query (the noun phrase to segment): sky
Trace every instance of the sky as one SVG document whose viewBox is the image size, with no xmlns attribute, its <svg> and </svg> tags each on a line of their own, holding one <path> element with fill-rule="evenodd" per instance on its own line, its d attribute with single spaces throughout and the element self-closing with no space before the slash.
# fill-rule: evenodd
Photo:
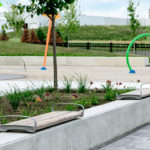
<svg viewBox="0 0 150 150">
<path fill-rule="evenodd" d="M 78 0 L 78 4 L 80 7 L 81 14 L 83 14 L 91 16 L 99 16 L 112 17 L 123 18 L 127 18 L 127 12 L 128 0 Z M 137 9 L 137 14 L 138 14 L 140 18 L 148 18 L 148 15 L 150 7 L 150 0 L 132 0 L 136 3 L 139 3 L 139 5 Z M 29 1 L 27 0 L 0 0 L 0 2 L 2 2 L 4 6 L 5 7 L 6 7 L 6 3 L 15 2 L 13 1 L 24 3 L 22 4 L 26 4 Z M 1 7 L 0 9 L 2 9 Z"/>
</svg>

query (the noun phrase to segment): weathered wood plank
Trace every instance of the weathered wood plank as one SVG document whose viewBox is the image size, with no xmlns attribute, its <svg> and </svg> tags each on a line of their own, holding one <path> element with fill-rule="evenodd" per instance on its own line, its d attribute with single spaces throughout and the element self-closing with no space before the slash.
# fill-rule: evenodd
<svg viewBox="0 0 150 150">
<path fill-rule="evenodd" d="M 50 126 L 56 125 L 60 123 L 68 121 L 79 117 L 82 115 L 82 112 L 70 112 L 70 113 L 59 116 L 55 118 L 44 120 L 46 121 L 39 122 L 41 121 L 37 122 L 38 126 L 37 124 L 37 130 L 38 130 L 49 127 Z"/>
<path fill-rule="evenodd" d="M 52 126 L 57 124 L 71 120 L 82 116 L 82 112 L 80 111 L 57 111 L 53 112 L 37 116 L 33 117 L 36 120 L 37 124 L 37 130 L 38 130 Z M 29 126 L 33 126 L 34 124 L 34 122 L 30 119 L 23 119 L 21 120 L 12 122 L 7 124 L 8 125 L 18 125 Z"/>
<path fill-rule="evenodd" d="M 139 95 L 141 94 L 139 90 L 134 90 L 136 91 L 126 92 L 128 93 L 119 94 L 122 96 L 135 95 L 141 96 Z M 145 97 L 150 96 L 150 89 L 142 89 L 142 97 Z"/>
</svg>

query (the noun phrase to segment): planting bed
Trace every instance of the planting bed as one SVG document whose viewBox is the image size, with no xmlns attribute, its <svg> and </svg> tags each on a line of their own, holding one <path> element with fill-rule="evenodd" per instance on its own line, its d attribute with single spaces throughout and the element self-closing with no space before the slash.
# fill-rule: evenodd
<svg viewBox="0 0 150 150">
<path fill-rule="evenodd" d="M 78 91 L 71 91 L 69 94 L 62 90 L 57 93 L 56 93 L 52 91 L 48 91 L 48 89 L 44 89 L 39 89 L 34 91 L 30 91 L 30 90 L 18 93 L 16 92 L 13 94 L 8 94 L 5 96 L 1 97 L 0 104 L 0 116 L 11 115 L 18 115 L 31 116 L 35 116 L 46 113 L 51 112 L 51 108 L 52 104 L 57 103 L 74 103 L 81 104 L 86 108 L 93 107 L 91 106 L 99 105 L 107 103 L 116 99 L 115 92 L 115 91 L 111 94 L 113 95 L 108 95 L 106 91 L 96 89 L 94 90 L 90 90 L 83 93 L 78 93 Z M 66 110 L 71 111 L 76 110 L 79 108 L 69 105 L 67 106 L 61 106 L 54 109 L 59 110 Z M 7 122 L 13 121 L 11 117 L 7 119 L 2 119 L 2 123 L 9 123 Z M 129 90 L 125 90 L 118 92 L 120 93 L 128 91 Z M 19 119 L 18 117 L 17 120 Z"/>
<path fill-rule="evenodd" d="M 1 95 L 0 104 L 0 116 L 12 115 L 35 116 L 42 114 L 51 112 L 52 110 L 51 111 L 52 104 L 61 103 L 73 103 L 80 104 L 84 106 L 84 108 L 89 108 L 96 105 L 100 105 L 111 101 L 116 100 L 116 92 L 119 94 L 131 91 L 131 89 L 125 89 L 117 91 L 117 89 L 114 89 L 112 84 L 110 80 L 106 81 L 106 85 L 102 85 L 102 89 L 100 89 L 96 88 L 91 90 L 89 87 L 93 85 L 93 81 L 89 82 L 87 78 L 88 77 L 83 77 L 80 75 L 75 78 L 74 79 L 76 81 L 77 89 L 75 90 L 71 89 L 73 79 L 68 79 L 65 76 L 63 82 L 63 88 L 57 92 L 54 91 L 54 87 L 50 84 L 47 84 L 46 88 L 44 85 L 40 87 L 35 89 L 35 85 L 34 84 L 30 87 L 29 87 L 25 90 L 22 91 L 17 85 L 13 87 L 8 91 L 4 91 L 2 97 Z M 57 110 L 61 110 L 74 111 L 80 109 L 75 106 L 69 105 L 64 106 L 60 105 L 53 109 Z M 3 124 L 13 121 L 12 118 L 5 118 L 1 119 L 2 123 Z M 15 120 L 21 119 L 23 118 L 15 118 Z M 120 85 L 123 83 L 119 83 Z"/>
</svg>

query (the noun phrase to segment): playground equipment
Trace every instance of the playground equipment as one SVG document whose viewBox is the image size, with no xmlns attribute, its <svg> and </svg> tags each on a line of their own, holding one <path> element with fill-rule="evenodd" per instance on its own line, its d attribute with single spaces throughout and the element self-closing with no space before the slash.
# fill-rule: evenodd
<svg viewBox="0 0 150 150">
<path fill-rule="evenodd" d="M 142 37 L 146 36 L 150 36 L 150 33 L 145 33 L 147 34 L 142 34 L 133 39 L 128 47 L 126 54 L 126 59 L 128 67 L 130 71 L 129 73 L 136 73 L 136 71 L 132 69 L 130 64 L 129 61 L 129 53 L 131 48 L 135 41 Z"/>
<path fill-rule="evenodd" d="M 2 7 L 2 3 L 0 3 L 0 7 Z"/>
<path fill-rule="evenodd" d="M 14 115 L 4 116 L 0 117 L 0 131 L 25 131 L 31 133 L 33 133 L 39 130 L 40 130 L 62 123 L 73 120 L 77 118 L 85 116 L 84 115 L 84 108 L 83 106 L 79 104 L 69 103 L 60 103 L 55 105 L 73 105 L 81 108 L 83 110 L 79 111 L 54 111 L 54 106 L 53 104 L 52 107 L 52 112 L 45 114 L 33 117 L 26 116 Z M 28 118 L 26 119 L 22 119 L 18 121 L 16 121 L 9 123 L 5 124 L 1 124 L 1 120 L 5 118 L 15 118 L 13 117 L 18 118 Z"/>
<path fill-rule="evenodd" d="M 49 19 L 49 24 L 47 36 L 46 45 L 45 50 L 45 54 L 44 58 L 43 67 L 41 67 L 41 70 L 47 70 L 46 65 L 46 60 L 48 51 L 49 43 L 50 39 L 51 27 L 52 22 L 51 19 Z M 59 13 L 58 15 L 55 16 L 55 19 L 61 18 L 60 17 Z M 43 14 L 43 16 L 48 17 L 46 14 Z M 50 15 L 50 18 L 51 18 L 52 15 Z"/>
</svg>

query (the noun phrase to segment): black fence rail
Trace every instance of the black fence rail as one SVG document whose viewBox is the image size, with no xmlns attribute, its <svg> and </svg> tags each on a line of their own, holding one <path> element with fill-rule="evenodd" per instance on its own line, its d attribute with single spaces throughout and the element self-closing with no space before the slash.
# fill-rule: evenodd
<svg viewBox="0 0 150 150">
<path fill-rule="evenodd" d="M 130 44 L 116 43 L 88 43 L 90 42 L 84 43 L 69 43 L 65 42 L 67 43 L 57 43 L 57 46 L 68 47 L 75 47 L 89 50 L 102 51 L 106 52 L 115 53 L 125 54 L 129 45 Z M 150 56 L 150 44 L 142 44 L 134 43 L 131 48 L 131 49 L 130 53 L 135 55 L 146 56 Z"/>
</svg>

